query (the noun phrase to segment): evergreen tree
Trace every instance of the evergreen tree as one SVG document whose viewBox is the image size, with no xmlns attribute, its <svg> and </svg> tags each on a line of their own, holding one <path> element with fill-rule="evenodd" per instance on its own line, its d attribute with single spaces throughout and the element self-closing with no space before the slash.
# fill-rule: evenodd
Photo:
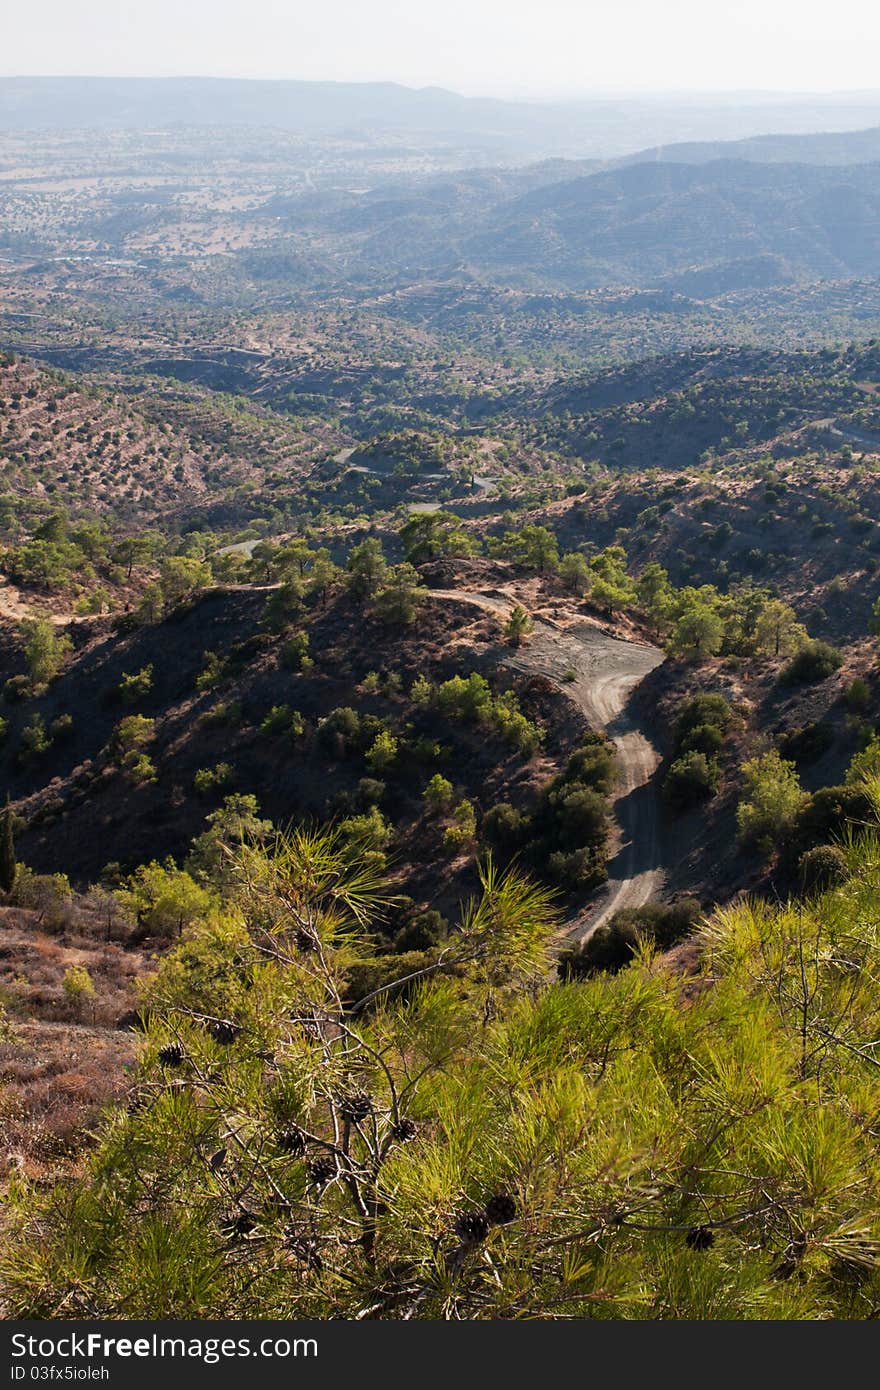
<svg viewBox="0 0 880 1390">
<path fill-rule="evenodd" d="M 0 889 L 5 893 L 10 893 L 14 887 L 17 875 L 17 867 L 14 842 L 13 821 L 11 802 L 7 799 L 0 828 Z"/>
</svg>

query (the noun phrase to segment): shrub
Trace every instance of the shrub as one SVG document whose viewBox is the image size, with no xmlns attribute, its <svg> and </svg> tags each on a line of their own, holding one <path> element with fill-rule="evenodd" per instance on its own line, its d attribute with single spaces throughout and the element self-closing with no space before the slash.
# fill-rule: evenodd
<svg viewBox="0 0 880 1390">
<path fill-rule="evenodd" d="M 724 739 L 722 730 L 715 725 L 706 723 L 698 725 L 689 730 L 680 747 L 681 752 L 704 754 L 709 759 L 715 758 L 723 747 Z"/>
<path fill-rule="evenodd" d="M 355 710 L 350 707 L 337 707 L 318 725 L 318 739 L 322 746 L 339 758 L 347 756 L 351 749 L 359 742 L 361 734 L 361 721 Z"/>
<path fill-rule="evenodd" d="M 213 768 L 199 769 L 196 773 L 194 779 L 194 787 L 197 794 L 204 796 L 212 795 L 225 788 L 230 784 L 233 774 L 233 769 L 229 763 L 223 762 L 216 764 Z"/>
<path fill-rule="evenodd" d="M 744 793 L 737 810 L 737 821 L 740 837 L 743 842 L 768 842 L 786 836 L 793 828 L 808 799 L 801 787 L 793 763 L 784 761 L 777 751 L 773 750 L 744 764 L 742 770 L 744 778 Z"/>
<path fill-rule="evenodd" d="M 823 681 L 835 672 L 842 664 L 842 655 L 837 649 L 826 642 L 811 640 L 805 644 L 780 672 L 779 681 L 781 685 L 814 684 Z"/>
<path fill-rule="evenodd" d="M 378 804 L 384 797 L 386 790 L 386 785 L 383 781 L 373 778 L 366 777 L 359 780 L 356 791 L 356 798 L 359 805 L 367 809 Z"/>
<path fill-rule="evenodd" d="M 95 991 L 93 980 L 87 969 L 81 966 L 73 966 L 66 971 L 62 982 L 62 986 L 65 996 L 74 1012 L 78 1014 L 86 1003 L 94 999 Z"/>
<path fill-rule="evenodd" d="M 729 703 L 722 694 L 705 692 L 692 697 L 679 706 L 674 729 L 674 735 L 676 751 L 684 751 L 690 734 L 698 728 L 707 725 L 717 729 L 723 734 L 727 732 L 733 722 L 733 712 Z"/>
<path fill-rule="evenodd" d="M 26 763 L 37 759 L 45 754 L 51 746 L 51 739 L 46 729 L 45 723 L 40 713 L 35 713 L 21 731 L 19 757 L 21 762 Z"/>
<path fill-rule="evenodd" d="M 579 781 L 599 792 L 607 795 L 613 785 L 615 770 L 615 756 L 612 746 L 605 740 L 595 735 L 593 741 L 586 744 L 571 755 L 566 768 L 566 778 Z"/>
<path fill-rule="evenodd" d="M 455 808 L 452 814 L 453 824 L 446 829 L 443 839 L 444 846 L 449 849 L 457 850 L 472 844 L 476 837 L 476 813 L 473 805 L 469 800 L 463 799 Z"/>
<path fill-rule="evenodd" d="M 529 819 L 510 803 L 501 802 L 497 804 L 486 813 L 482 825 L 482 834 L 485 841 L 495 849 L 510 853 L 521 847 L 529 827 Z"/>
<path fill-rule="evenodd" d="M 567 851 L 557 850 L 551 853 L 547 861 L 547 870 L 552 881 L 569 891 L 584 890 L 597 885 L 605 879 L 606 873 L 603 857 L 598 854 L 595 848 L 586 846 Z"/>
<path fill-rule="evenodd" d="M 846 691 L 845 697 L 848 707 L 855 711 L 864 709 L 868 702 L 870 693 L 867 682 L 861 678 L 855 678 Z"/>
<path fill-rule="evenodd" d="M 834 730 L 827 722 L 815 721 L 787 731 L 779 737 L 778 745 L 783 757 L 801 764 L 807 764 L 819 758 L 834 743 Z"/>
<path fill-rule="evenodd" d="M 687 810 L 710 798 L 717 792 L 720 780 L 720 773 L 717 763 L 707 757 L 705 753 L 696 751 L 687 753 L 672 763 L 663 785 L 664 796 L 671 807 L 679 811 Z"/>
<path fill-rule="evenodd" d="M 372 744 L 365 755 L 365 761 L 370 768 L 375 771 L 381 771 L 389 767 L 396 761 L 398 753 L 398 740 L 386 729 L 382 729 L 376 736 Z"/>
<path fill-rule="evenodd" d="M 132 704 L 145 697 L 151 691 L 153 684 L 153 665 L 149 664 L 134 673 L 124 673 L 117 689 L 118 694 L 123 703 Z"/>
<path fill-rule="evenodd" d="M 664 951 L 692 934 L 698 924 L 701 908 L 696 899 L 686 898 L 672 904 L 649 903 L 637 909 L 627 909 L 617 913 L 607 922 L 598 927 L 583 943 L 560 956 L 559 971 L 562 980 L 572 980 L 602 972 L 615 973 L 630 964 L 642 940 Z"/>
<path fill-rule="evenodd" d="M 816 846 L 802 854 L 798 862 L 799 877 L 804 891 L 809 894 L 819 893 L 844 882 L 848 875 L 846 858 L 842 850 L 838 847 L 828 844 Z"/>
<path fill-rule="evenodd" d="M 448 935 L 449 923 L 437 910 L 427 910 L 416 915 L 394 935 L 394 949 L 396 953 L 428 950 L 444 941 Z"/>
<path fill-rule="evenodd" d="M 436 814 L 442 813 L 447 810 L 452 804 L 454 793 L 453 784 L 439 773 L 435 773 L 427 784 L 423 793 L 423 798 L 429 811 Z"/>
<path fill-rule="evenodd" d="M 281 652 L 281 663 L 285 669 L 299 673 L 305 673 L 313 667 L 314 663 L 309 654 L 309 637 L 307 632 L 299 632 L 286 641 Z"/>
</svg>

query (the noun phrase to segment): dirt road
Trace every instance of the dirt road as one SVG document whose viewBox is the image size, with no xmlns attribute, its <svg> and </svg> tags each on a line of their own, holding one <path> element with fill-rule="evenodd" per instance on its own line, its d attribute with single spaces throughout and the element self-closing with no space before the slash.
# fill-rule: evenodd
<svg viewBox="0 0 880 1390">
<path fill-rule="evenodd" d="M 628 705 L 629 695 L 645 676 L 665 659 L 662 652 L 651 645 L 619 640 L 590 622 L 564 627 L 536 618 L 531 636 L 520 649 L 511 649 L 505 660 L 516 669 L 546 675 L 560 684 L 560 690 L 576 703 L 594 727 L 604 729 L 616 744 L 618 763 L 618 783 L 612 810 L 618 829 L 617 848 L 608 864 L 608 882 L 586 909 L 566 923 L 562 933 L 568 940 L 582 941 L 618 909 L 640 906 L 657 894 L 663 883 L 660 836 L 660 804 L 652 777 L 661 758 Z M 506 618 L 516 599 L 509 594 L 434 590 L 432 597 L 465 601 Z"/>
</svg>

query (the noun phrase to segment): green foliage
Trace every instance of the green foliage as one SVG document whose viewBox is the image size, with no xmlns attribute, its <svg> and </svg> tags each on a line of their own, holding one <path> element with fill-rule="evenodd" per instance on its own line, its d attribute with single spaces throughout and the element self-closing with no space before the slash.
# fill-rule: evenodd
<svg viewBox="0 0 880 1390">
<path fill-rule="evenodd" d="M 129 715 L 122 719 L 115 727 L 108 746 L 109 753 L 120 767 L 133 771 L 139 769 L 135 774 L 135 780 L 149 780 L 149 770 L 152 766 L 145 754 L 145 749 L 155 736 L 155 720 L 141 715 Z"/>
<path fill-rule="evenodd" d="M 452 824 L 445 829 L 443 837 L 443 843 L 446 848 L 456 851 L 472 846 L 476 838 L 477 827 L 475 807 L 472 802 L 463 798 L 455 807 L 452 812 Z"/>
<path fill-rule="evenodd" d="M 303 631 L 295 634 L 287 639 L 281 648 L 281 663 L 284 668 L 293 672 L 302 673 L 308 672 L 315 663 L 309 654 L 309 636 L 307 632 Z"/>
<path fill-rule="evenodd" d="M 400 538 L 403 543 L 406 560 L 414 566 L 442 556 L 457 556 L 473 554 L 477 547 L 474 537 L 462 526 L 459 518 L 453 513 L 441 510 L 434 512 L 416 513 L 401 527 Z"/>
<path fill-rule="evenodd" d="M 133 673 L 123 673 L 118 689 L 119 696 L 124 704 L 133 704 L 145 697 L 152 690 L 154 669 L 152 663 Z"/>
<path fill-rule="evenodd" d="M 775 749 L 745 763 L 742 768 L 744 790 L 737 811 L 737 826 L 742 842 L 760 844 L 765 848 L 790 833 L 808 800 L 800 785 L 794 764 L 783 760 Z"/>
<path fill-rule="evenodd" d="M 62 980 L 62 986 L 65 997 L 75 1012 L 79 1013 L 87 1002 L 91 1002 L 95 996 L 95 989 L 93 980 L 88 970 L 82 966 L 74 966 L 67 969 Z"/>
<path fill-rule="evenodd" d="M 814 684 L 823 681 L 833 674 L 842 665 L 842 655 L 836 648 L 822 641 L 807 641 L 786 665 L 780 674 L 779 680 L 782 685 Z"/>
<path fill-rule="evenodd" d="M 348 578 L 347 585 L 349 591 L 357 600 L 370 600 L 383 582 L 387 573 L 387 566 L 381 542 L 378 538 L 369 537 L 351 550 L 347 563 Z"/>
<path fill-rule="evenodd" d="M 491 537 L 489 541 L 490 554 L 498 555 L 524 568 L 535 570 L 540 573 L 554 572 L 559 567 L 559 554 L 556 538 L 548 528 L 529 523 L 516 530 L 507 531 L 501 538 Z"/>
<path fill-rule="evenodd" d="M 576 980 L 602 972 L 614 973 L 632 964 L 643 947 L 666 950 L 694 933 L 700 918 L 700 904 L 695 900 L 686 898 L 672 904 L 649 903 L 635 909 L 628 909 L 615 913 L 608 922 L 600 924 L 582 943 L 562 953 L 559 960 L 559 975 L 562 980 Z"/>
<path fill-rule="evenodd" d="M 14 835 L 14 815 L 10 801 L 7 799 L 0 824 L 0 889 L 3 893 L 10 894 L 15 886 L 18 869 L 15 850 Z"/>
<path fill-rule="evenodd" d="M 22 763 L 28 763 L 36 760 L 45 755 L 50 749 L 52 740 L 46 728 L 45 721 L 40 713 L 35 712 L 22 730 L 20 738 L 19 758 Z"/>
<path fill-rule="evenodd" d="M 690 809 L 717 793 L 720 780 L 720 772 L 716 762 L 701 751 L 692 751 L 682 755 L 672 763 L 666 776 L 663 787 L 664 796 L 671 807 L 679 811 Z"/>
<path fill-rule="evenodd" d="M 875 1130 L 875 1043 L 880 1031 L 880 849 L 869 835 L 846 849 L 848 876 L 830 895 L 805 904 L 741 903 L 713 915 L 699 932 L 695 973 L 685 978 L 652 960 L 648 936 L 670 933 L 663 909 L 642 909 L 618 934 L 634 930 L 627 956 L 569 983 L 544 985 L 548 902 L 518 876 L 484 870 L 482 892 L 438 943 L 370 961 L 362 933 L 381 912 L 381 889 L 336 839 L 299 831 L 266 852 L 244 849 L 237 860 L 239 908 L 197 927 L 163 959 L 143 998 L 149 1029 L 130 1103 L 107 1118 L 76 1182 L 50 1189 L 18 1177 L 7 1198 L 2 1272 L 10 1317 L 52 1319 L 70 1311 L 71 1288 L 92 1317 L 185 1317 L 507 1320 L 522 1318 L 821 1321 L 870 1318 L 880 1296 L 880 1167 Z"/>
<path fill-rule="evenodd" d="M 846 856 L 842 848 L 831 845 L 818 845 L 805 852 L 798 861 L 798 868 L 801 884 L 805 892 L 809 894 L 820 893 L 845 882 L 848 875 Z"/>
<path fill-rule="evenodd" d="M 24 641 L 24 651 L 30 677 L 34 687 L 41 687 L 52 681 L 59 672 L 65 659 L 72 649 L 72 644 L 67 636 L 58 632 L 57 628 L 49 621 L 40 619 L 22 621 L 21 630 Z"/>
<path fill-rule="evenodd" d="M 398 752 L 398 741 L 388 730 L 384 729 L 379 731 L 365 755 L 365 761 L 372 771 L 382 771 L 388 768 L 397 760 Z"/>
<path fill-rule="evenodd" d="M 427 597 L 416 570 L 409 564 L 403 563 L 391 570 L 387 584 L 379 591 L 374 604 L 374 611 L 379 621 L 388 626 L 409 626 L 414 623 L 421 605 Z"/>
<path fill-rule="evenodd" d="M 233 777 L 233 768 L 228 762 L 220 762 L 213 767 L 197 770 L 194 777 L 194 789 L 199 796 L 211 796 L 228 787 Z"/>
<path fill-rule="evenodd" d="M 142 866 L 127 880 L 124 898 L 142 928 L 153 936 L 180 936 L 184 930 L 209 916 L 216 902 L 211 893 L 195 881 L 189 873 L 179 868 L 170 860 L 161 865 L 157 861 Z"/>
<path fill-rule="evenodd" d="M 503 634 L 506 640 L 516 647 L 520 647 L 533 628 L 532 620 L 524 608 L 516 603 L 503 627 Z"/>
<path fill-rule="evenodd" d="M 582 597 L 587 591 L 590 584 L 590 570 L 584 556 L 578 552 L 569 552 L 562 556 L 559 566 L 559 575 L 567 590 Z"/>
<path fill-rule="evenodd" d="M 451 806 L 454 794 L 453 783 L 439 773 L 435 773 L 428 782 L 423 793 L 423 798 L 428 811 L 435 814 L 441 814 Z"/>
<path fill-rule="evenodd" d="M 434 698 L 438 711 L 448 717 L 470 723 L 483 723 L 494 728 L 503 738 L 525 756 L 531 757 L 539 746 L 542 736 L 540 728 L 523 714 L 513 691 L 505 691 L 494 697 L 486 678 L 473 671 L 467 677 L 455 676 L 439 685 Z"/>
</svg>

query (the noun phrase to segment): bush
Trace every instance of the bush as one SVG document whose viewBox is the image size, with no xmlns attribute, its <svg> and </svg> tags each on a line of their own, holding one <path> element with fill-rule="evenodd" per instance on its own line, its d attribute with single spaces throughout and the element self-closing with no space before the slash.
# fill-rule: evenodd
<svg viewBox="0 0 880 1390">
<path fill-rule="evenodd" d="M 437 910 L 427 910 L 416 915 L 397 932 L 394 938 L 394 949 L 396 953 L 428 950 L 444 941 L 448 934 L 449 922 Z"/>
<path fill-rule="evenodd" d="M 132 704 L 145 697 L 151 691 L 153 683 L 153 665 L 149 664 L 134 673 L 124 673 L 116 691 L 124 704 Z"/>
<path fill-rule="evenodd" d="M 720 780 L 720 772 L 716 761 L 708 759 L 705 753 L 693 751 L 686 754 L 672 763 L 663 785 L 663 793 L 670 807 L 678 811 L 687 810 L 710 798 L 717 792 Z"/>
<path fill-rule="evenodd" d="M 617 913 L 593 932 L 582 945 L 573 948 L 559 957 L 559 972 L 562 980 L 574 980 L 601 972 L 615 973 L 630 964 L 642 940 L 652 943 L 659 949 L 666 950 L 693 933 L 698 923 L 701 911 L 700 904 L 694 899 L 686 898 L 670 905 L 650 903 L 636 909 L 627 909 Z"/>
<path fill-rule="evenodd" d="M 473 804 L 468 800 L 464 799 L 457 805 L 452 814 L 453 824 L 446 829 L 443 839 L 444 846 L 448 849 L 457 850 L 472 845 L 476 837 L 476 813 Z"/>
<path fill-rule="evenodd" d="M 822 788 L 812 794 L 801 808 L 794 827 L 794 839 L 803 850 L 825 842 L 835 836 L 843 836 L 849 827 L 859 828 L 875 820 L 870 798 L 864 789 L 857 784 Z"/>
<path fill-rule="evenodd" d="M 299 632 L 289 639 L 284 645 L 281 652 L 281 664 L 285 669 L 298 673 L 305 673 L 315 664 L 309 654 L 309 637 L 307 632 Z"/>
<path fill-rule="evenodd" d="M 529 820 L 513 804 L 501 802 L 491 808 L 485 815 L 482 825 L 482 834 L 485 841 L 494 848 L 502 852 L 511 853 L 521 846 L 529 827 Z"/>
<path fill-rule="evenodd" d="M 841 849 L 832 845 L 818 845 L 802 854 L 798 863 L 798 871 L 802 887 L 805 893 L 810 894 L 820 893 L 845 881 L 848 875 L 845 855 Z"/>
<path fill-rule="evenodd" d="M 230 764 L 222 762 L 209 769 L 199 769 L 196 773 L 194 779 L 194 788 L 197 794 L 203 796 L 210 796 L 229 786 L 233 775 L 233 770 Z"/>
<path fill-rule="evenodd" d="M 704 754 L 709 759 L 715 758 L 723 747 L 724 739 L 722 730 L 716 725 L 705 723 L 696 726 L 688 731 L 679 748 L 680 752 Z"/>
<path fill-rule="evenodd" d="M 808 764 L 818 759 L 834 743 L 834 730 L 828 723 L 815 721 L 787 731 L 778 738 L 779 749 L 784 758 L 790 759 L 799 764 Z"/>
<path fill-rule="evenodd" d="M 615 770 L 615 756 L 612 748 L 607 741 L 597 736 L 594 742 L 586 744 L 570 757 L 566 770 L 566 777 L 580 782 L 606 796 L 613 785 Z"/>
<path fill-rule="evenodd" d="M 444 812 L 452 805 L 454 793 L 453 784 L 439 773 L 435 773 L 427 784 L 423 793 L 423 798 L 427 808 L 431 812 L 437 814 Z"/>
<path fill-rule="evenodd" d="M 79 1014 L 86 1002 L 93 1000 L 95 995 L 94 983 L 87 969 L 81 966 L 75 966 L 68 969 L 63 977 L 62 986 L 66 999 L 75 1013 Z"/>
<path fill-rule="evenodd" d="M 733 712 L 729 703 L 722 694 L 703 692 L 684 702 L 679 708 L 674 729 L 674 735 L 676 751 L 683 751 L 691 734 L 697 729 L 704 726 L 710 726 L 718 730 L 723 734 L 728 731 L 733 721 Z"/>
<path fill-rule="evenodd" d="M 396 760 L 398 753 L 398 741 L 387 729 L 382 729 L 376 736 L 365 756 L 366 764 L 374 771 L 381 771 L 391 766 Z"/>
<path fill-rule="evenodd" d="M 596 886 L 605 880 L 607 874 L 603 857 L 596 848 L 582 847 L 574 850 L 564 851 L 558 850 L 551 853 L 547 861 L 547 870 L 552 881 L 561 887 L 571 891 L 588 889 Z"/>
<path fill-rule="evenodd" d="M 359 806 L 368 809 L 379 804 L 385 795 L 386 785 L 383 781 L 373 778 L 366 777 L 360 779 L 356 791 L 356 799 Z"/>
<path fill-rule="evenodd" d="M 870 692 L 867 682 L 861 678 L 855 678 L 846 691 L 845 698 L 848 706 L 851 710 L 858 711 L 865 708 L 869 700 Z"/>
<path fill-rule="evenodd" d="M 343 758 L 359 743 L 361 735 L 361 721 L 355 710 L 350 707 L 336 707 L 318 726 L 318 739 L 322 746 L 334 756 Z"/>
<path fill-rule="evenodd" d="M 741 840 L 745 843 L 755 842 L 768 845 L 789 834 L 795 825 L 808 800 L 800 785 L 793 763 L 783 760 L 777 750 L 773 750 L 744 764 L 742 769 L 745 784 L 744 793 L 737 810 L 737 823 Z"/>
<path fill-rule="evenodd" d="M 832 675 L 842 664 L 842 655 L 836 648 L 825 642 L 813 640 L 806 643 L 781 671 L 779 678 L 779 683 L 786 686 L 802 684 L 814 684 L 823 681 Z"/>
<path fill-rule="evenodd" d="M 604 798 L 589 787 L 573 784 L 554 793 L 554 803 L 556 814 L 556 832 L 562 848 L 601 847 L 605 842 L 608 830 L 607 812 Z"/>
</svg>

